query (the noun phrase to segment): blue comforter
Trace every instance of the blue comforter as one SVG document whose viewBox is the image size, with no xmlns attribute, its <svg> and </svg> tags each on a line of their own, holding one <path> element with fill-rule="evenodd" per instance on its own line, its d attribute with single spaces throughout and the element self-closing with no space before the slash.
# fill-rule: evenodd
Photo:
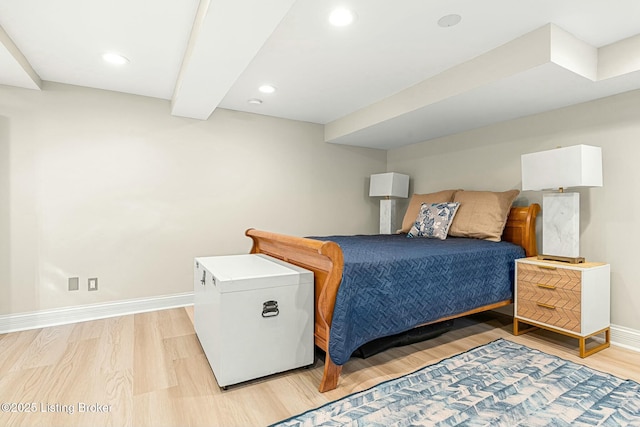
<svg viewBox="0 0 640 427">
<path fill-rule="evenodd" d="M 450 237 L 445 240 L 421 238 L 408 238 L 404 235 L 375 235 L 311 237 L 320 240 L 330 240 L 339 244 L 344 254 L 344 267 L 342 281 L 337 294 L 330 335 L 329 348 L 330 357 L 336 365 L 343 365 L 359 346 L 374 339 L 406 331 L 420 324 L 457 314 L 485 305 L 513 298 L 514 260 L 525 256 L 523 248 L 510 243 Z"/>
</svg>

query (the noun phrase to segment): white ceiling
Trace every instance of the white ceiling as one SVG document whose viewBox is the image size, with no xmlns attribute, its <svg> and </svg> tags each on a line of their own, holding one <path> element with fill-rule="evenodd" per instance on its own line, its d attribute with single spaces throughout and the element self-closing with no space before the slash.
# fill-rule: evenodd
<svg viewBox="0 0 640 427">
<path fill-rule="evenodd" d="M 205 119 L 218 107 L 324 124 L 327 142 L 382 148 L 396 147 L 640 88 L 640 0 L 343 0 L 55 0 L 0 0 L 0 84 L 42 90 L 44 80 L 116 91 L 171 100 L 171 115 Z M 326 19 L 335 6 L 347 6 L 358 16 L 350 27 L 331 27 Z M 105 51 L 118 51 L 131 61 L 120 68 L 103 62 L 101 57 Z M 444 29 L 436 24 L 442 16 L 454 13 L 463 17 L 458 25 Z M 256 89 L 265 82 L 277 87 L 276 94 L 264 95 Z M 250 97 L 264 100 L 260 105 L 248 104 Z"/>
</svg>

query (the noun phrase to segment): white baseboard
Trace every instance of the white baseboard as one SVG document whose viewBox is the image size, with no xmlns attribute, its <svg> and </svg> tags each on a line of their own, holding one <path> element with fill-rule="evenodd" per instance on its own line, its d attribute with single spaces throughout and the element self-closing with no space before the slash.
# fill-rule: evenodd
<svg viewBox="0 0 640 427">
<path fill-rule="evenodd" d="M 192 305 L 194 300 L 193 292 L 184 293 L 103 303 L 53 309 L 24 313 L 4 315 L 0 315 L 0 334 L 5 333 L 87 321 L 132 314 Z"/>
<path fill-rule="evenodd" d="M 193 305 L 194 297 L 193 292 L 184 293 L 95 304 L 45 310 L 34 312 L 5 315 L 0 315 L 0 334 L 25 330 L 100 319 L 112 317 Z M 611 325 L 611 344 L 639 352 L 640 352 L 640 331 L 616 325 Z"/>
<path fill-rule="evenodd" d="M 611 325 L 611 344 L 639 352 L 640 352 L 640 331 L 616 325 Z"/>
</svg>

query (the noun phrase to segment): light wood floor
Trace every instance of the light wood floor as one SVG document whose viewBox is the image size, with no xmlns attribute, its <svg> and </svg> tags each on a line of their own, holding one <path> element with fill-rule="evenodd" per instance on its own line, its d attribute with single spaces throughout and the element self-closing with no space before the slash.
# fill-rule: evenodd
<svg viewBox="0 0 640 427">
<path fill-rule="evenodd" d="M 316 390 L 323 370 L 320 361 L 312 369 L 300 369 L 231 387 L 226 391 L 219 390 L 193 329 L 191 308 L 180 308 L 0 335 L 0 403 L 13 403 L 14 410 L 30 408 L 36 412 L 0 412 L 0 426 L 264 426 L 430 364 L 502 337 L 622 377 L 640 381 L 640 354 L 614 346 L 582 360 L 577 355 L 577 341 L 539 330 L 516 338 L 511 333 L 511 318 L 495 313 L 456 320 L 453 330 L 432 340 L 387 351 L 367 359 L 353 359 L 345 365 L 338 389 L 322 394 Z M 106 412 L 88 412 L 92 409 Z"/>
</svg>

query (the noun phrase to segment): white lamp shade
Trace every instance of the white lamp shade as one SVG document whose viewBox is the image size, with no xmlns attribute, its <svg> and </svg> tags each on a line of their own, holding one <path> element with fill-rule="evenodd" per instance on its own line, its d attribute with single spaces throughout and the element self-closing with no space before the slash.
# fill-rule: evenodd
<svg viewBox="0 0 640 427">
<path fill-rule="evenodd" d="M 603 184 L 601 148 L 587 145 L 577 145 L 566 147 L 528 154 L 521 155 L 522 177 L 522 190 L 540 190 L 577 187 L 601 187 Z"/>
<path fill-rule="evenodd" d="M 393 197 L 404 198 L 408 197 L 409 177 L 410 176 L 393 172 L 385 173 L 371 175 L 370 180 L 370 186 L 369 197 Z"/>
</svg>

